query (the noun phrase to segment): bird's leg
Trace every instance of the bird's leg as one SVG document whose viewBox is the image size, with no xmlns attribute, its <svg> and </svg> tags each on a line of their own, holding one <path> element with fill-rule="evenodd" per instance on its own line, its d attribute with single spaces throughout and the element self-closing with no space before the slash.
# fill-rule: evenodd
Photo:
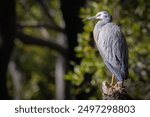
<svg viewBox="0 0 150 117">
<path fill-rule="evenodd" d="M 115 75 L 113 74 L 112 73 L 112 77 L 111 81 L 110 86 L 113 86 L 115 78 Z"/>
</svg>

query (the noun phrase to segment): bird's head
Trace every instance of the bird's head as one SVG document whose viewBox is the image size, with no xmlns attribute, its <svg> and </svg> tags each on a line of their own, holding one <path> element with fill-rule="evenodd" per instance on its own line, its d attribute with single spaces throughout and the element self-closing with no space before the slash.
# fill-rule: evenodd
<svg viewBox="0 0 150 117">
<path fill-rule="evenodd" d="M 111 22 L 112 18 L 112 17 L 108 11 L 104 10 L 99 12 L 98 12 L 95 17 L 95 19 L 104 20 L 105 21 L 106 20 L 110 20 Z"/>
<path fill-rule="evenodd" d="M 83 20 L 83 21 L 92 19 L 96 19 L 104 21 L 110 21 L 111 22 L 112 21 L 112 17 L 108 11 L 104 10 L 99 12 L 94 16 L 90 17 L 89 17 Z"/>
</svg>

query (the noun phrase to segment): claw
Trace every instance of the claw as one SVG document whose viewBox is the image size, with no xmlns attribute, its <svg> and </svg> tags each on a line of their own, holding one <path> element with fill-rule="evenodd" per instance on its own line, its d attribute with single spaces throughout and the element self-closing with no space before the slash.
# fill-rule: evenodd
<svg viewBox="0 0 150 117">
<path fill-rule="evenodd" d="M 125 86 L 124 86 L 122 81 L 118 81 L 114 86 L 114 89 L 117 90 L 121 89 L 125 89 Z"/>
</svg>

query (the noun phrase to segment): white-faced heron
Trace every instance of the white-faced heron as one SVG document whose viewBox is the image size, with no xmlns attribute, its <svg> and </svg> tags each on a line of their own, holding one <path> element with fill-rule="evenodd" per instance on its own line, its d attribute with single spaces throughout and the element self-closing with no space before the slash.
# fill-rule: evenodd
<svg viewBox="0 0 150 117">
<path fill-rule="evenodd" d="M 128 78 L 128 48 L 124 37 L 118 25 L 112 23 L 112 16 L 108 13 L 109 12 L 104 10 L 96 14 L 96 16 L 90 17 L 86 19 L 82 20 L 98 19 L 99 20 L 95 25 L 93 33 L 95 42 L 98 49 L 102 57 L 105 64 L 112 74 L 112 81 L 110 85 L 113 86 L 114 81 L 115 77 L 117 82 L 121 82 L 123 85 L 123 81 Z"/>
</svg>

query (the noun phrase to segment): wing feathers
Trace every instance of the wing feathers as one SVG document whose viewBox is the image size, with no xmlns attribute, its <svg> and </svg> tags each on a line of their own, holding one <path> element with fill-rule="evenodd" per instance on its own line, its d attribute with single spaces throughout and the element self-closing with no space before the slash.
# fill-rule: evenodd
<svg viewBox="0 0 150 117">
<path fill-rule="evenodd" d="M 106 65 L 111 72 L 113 71 L 109 69 L 111 65 L 111 68 L 116 71 L 118 75 L 116 76 L 118 80 L 122 80 L 124 78 L 125 80 L 128 76 L 128 66 L 127 68 L 128 60 L 128 52 L 126 42 L 122 33 L 119 27 L 116 25 L 112 23 L 109 23 L 105 25 L 99 30 L 99 36 L 97 41 L 97 45 L 98 49 L 100 52 L 104 60 Z M 120 79 L 119 75 L 120 77 L 121 75 L 122 79 Z"/>
</svg>

